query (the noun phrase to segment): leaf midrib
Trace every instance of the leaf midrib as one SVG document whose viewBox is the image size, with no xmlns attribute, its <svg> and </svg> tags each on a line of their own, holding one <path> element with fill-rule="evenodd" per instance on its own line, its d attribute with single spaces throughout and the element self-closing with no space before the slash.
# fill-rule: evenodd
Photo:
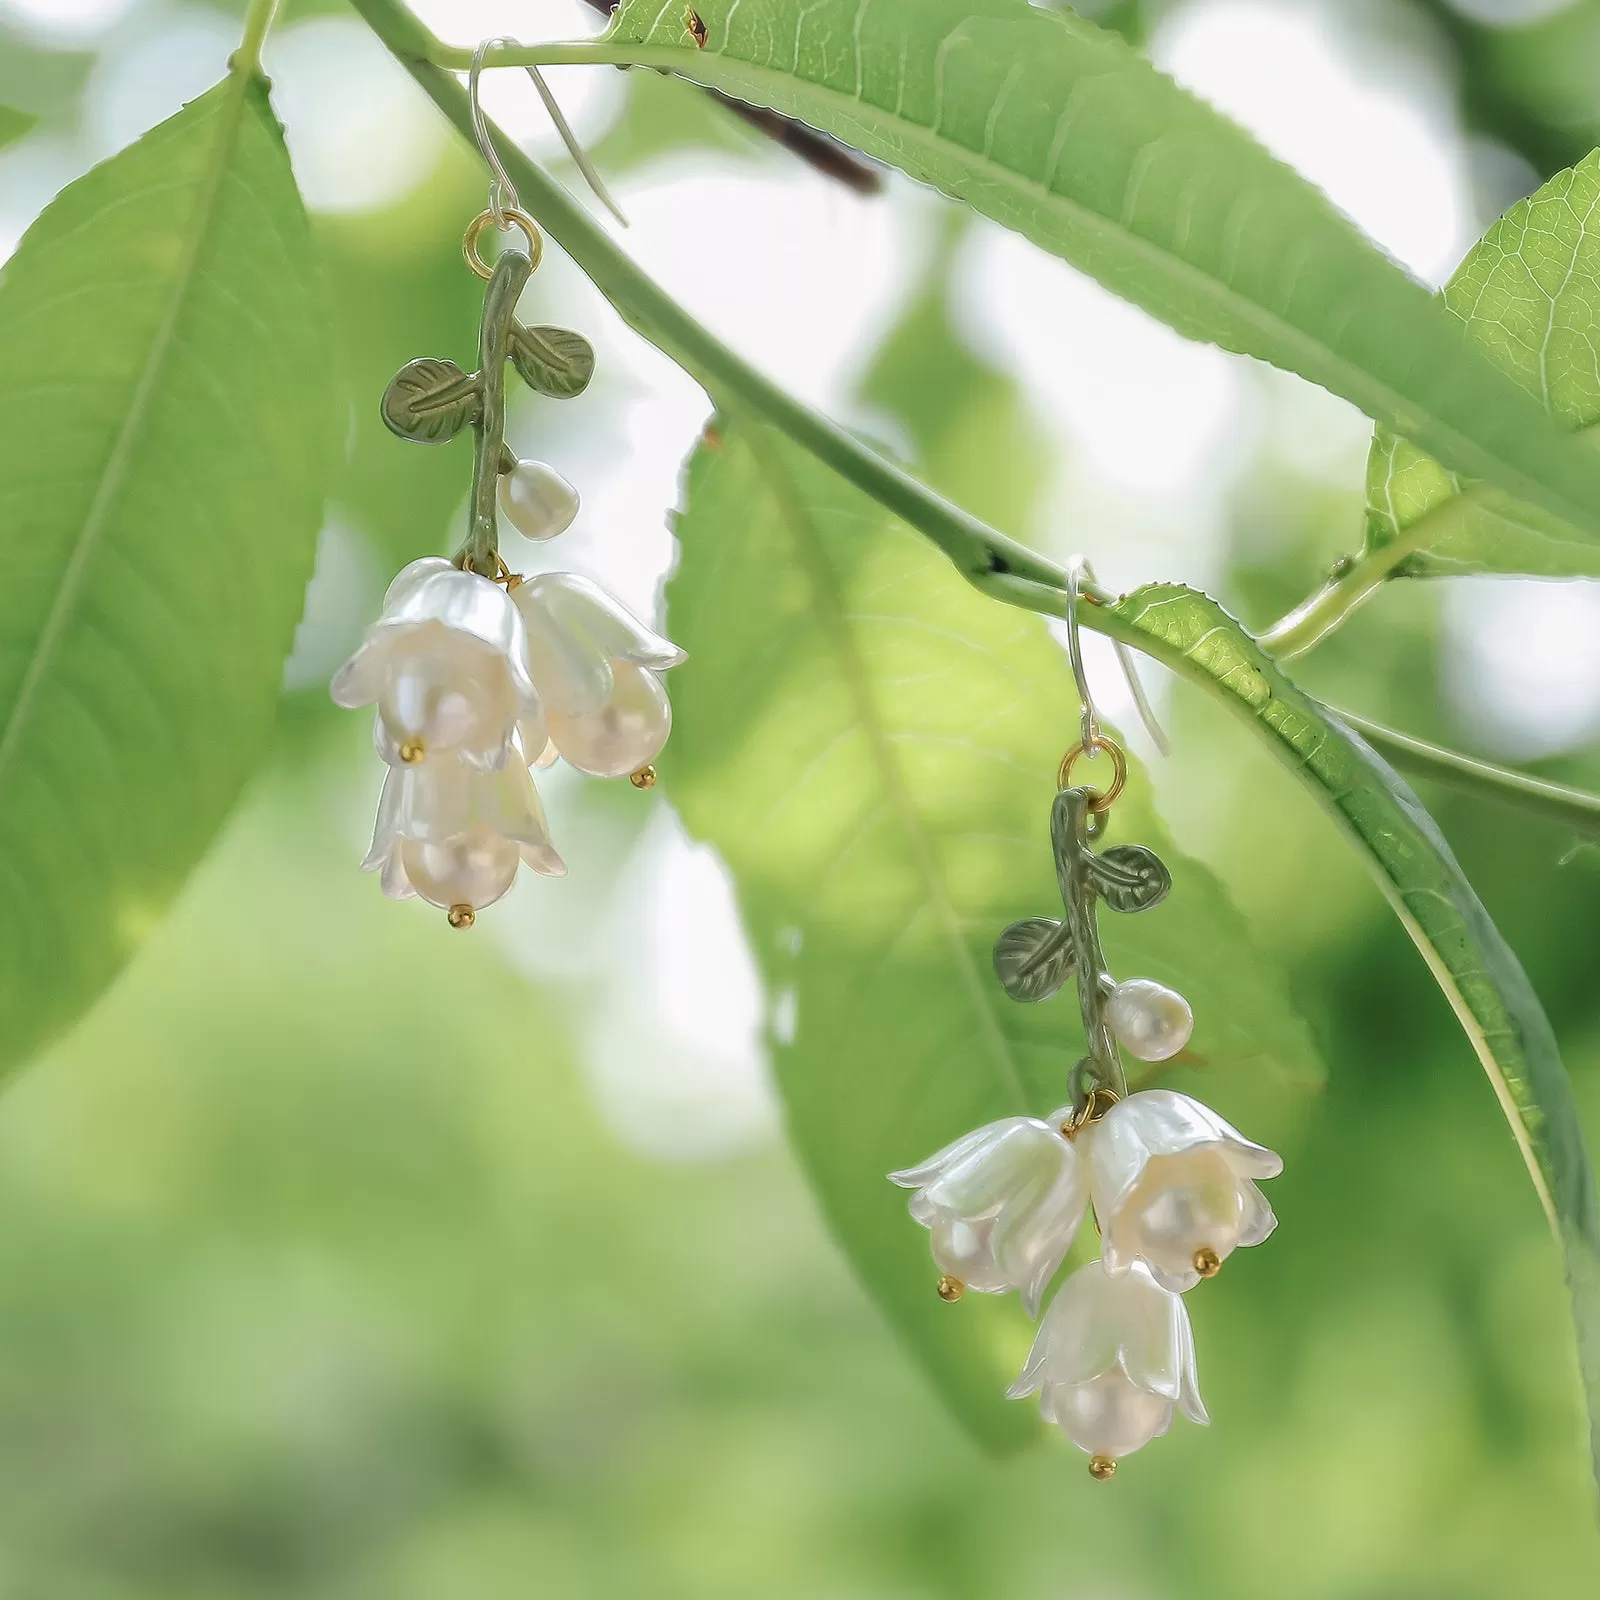
<svg viewBox="0 0 1600 1600">
<path fill-rule="evenodd" d="M 133 451 L 147 419 L 149 403 L 176 342 L 175 334 L 196 277 L 236 135 L 240 128 L 254 71 L 235 67 L 225 82 L 226 91 L 215 110 L 216 141 L 198 189 L 193 219 L 179 256 L 171 294 L 135 383 L 129 407 L 98 480 L 90 506 L 63 567 L 61 581 L 0 734 L 0 789 L 3 784 L 43 681 L 59 649 L 61 638 L 80 598 L 89 562 L 109 519 L 112 502 L 127 473 Z"/>
<path fill-rule="evenodd" d="M 893 754 L 892 743 L 879 714 L 868 671 L 857 645 L 837 578 L 785 466 L 763 437 L 763 425 L 752 420 L 742 430 L 810 580 L 814 607 L 846 681 L 881 780 L 926 889 L 953 962 L 959 972 L 989 1047 L 990 1060 L 1003 1089 L 1019 1111 L 1030 1109 L 1029 1097 L 1020 1071 L 983 989 L 983 975 L 976 969 L 927 832 Z"/>
</svg>

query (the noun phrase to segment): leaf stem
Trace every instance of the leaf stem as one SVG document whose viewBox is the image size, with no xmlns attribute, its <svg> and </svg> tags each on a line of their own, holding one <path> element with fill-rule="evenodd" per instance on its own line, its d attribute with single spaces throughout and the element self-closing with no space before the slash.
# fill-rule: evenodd
<svg viewBox="0 0 1600 1600">
<path fill-rule="evenodd" d="M 250 0 L 241 41 L 229 60 L 229 69 L 231 73 L 247 76 L 258 75 L 261 69 L 261 53 L 265 38 L 277 11 L 279 0 Z"/>
<path fill-rule="evenodd" d="M 1262 650 L 1283 662 L 1307 651 L 1331 633 L 1392 578 L 1397 568 L 1415 552 L 1447 535 L 1455 523 L 1466 520 L 1478 506 L 1495 494 L 1489 485 L 1476 485 L 1453 495 L 1447 503 L 1425 514 L 1396 538 L 1364 555 L 1342 562 L 1329 582 L 1257 638 Z"/>
<path fill-rule="evenodd" d="M 626 323 L 704 385 L 719 406 L 747 409 L 781 431 L 935 544 L 970 582 L 993 597 L 1043 615 L 1065 618 L 1068 601 L 1066 570 L 946 500 L 774 383 L 713 336 L 646 274 L 552 176 L 532 160 L 491 121 L 488 133 L 525 206 L 603 293 Z M 1335 709 L 1333 714 L 1356 728 L 1399 767 L 1532 811 L 1593 837 L 1600 814 L 1600 796 L 1551 784 L 1418 741 Z M 438 60 L 468 66 L 471 53 L 449 51 L 397 0 L 350 0 L 356 11 L 464 137 L 473 139 L 466 88 Z M 1231 698 L 1161 641 L 1130 625 L 1108 608 L 1115 595 L 1085 584 L 1081 624 L 1143 651 L 1216 696 Z M 1323 618 L 1346 615 L 1359 601 L 1352 586 L 1325 607 Z M 489 63 L 531 52 L 490 52 Z"/>
<path fill-rule="evenodd" d="M 1600 795 L 1571 786 L 1544 780 L 1412 737 L 1342 709 L 1324 705 L 1327 714 L 1353 730 L 1401 770 L 1504 804 L 1572 829 L 1587 838 L 1600 841 Z"/>
<path fill-rule="evenodd" d="M 1315 702 L 1321 712 L 1357 733 L 1398 769 L 1533 814 L 1566 827 L 1583 836 L 1600 840 L 1600 794 L 1540 779 L 1427 742 L 1325 702 Z M 1010 576 L 997 575 L 980 580 L 978 586 L 997 599 L 1024 609 L 1063 619 L 1067 617 L 1068 594 Z M 1100 611 L 1106 596 L 1096 595 L 1097 606 L 1079 610 L 1080 622 L 1149 654 L 1200 687 L 1206 688 L 1207 679 L 1194 673 L 1185 662 L 1169 659 L 1164 652 L 1152 649 L 1150 635 L 1125 625 L 1114 612 Z"/>
</svg>

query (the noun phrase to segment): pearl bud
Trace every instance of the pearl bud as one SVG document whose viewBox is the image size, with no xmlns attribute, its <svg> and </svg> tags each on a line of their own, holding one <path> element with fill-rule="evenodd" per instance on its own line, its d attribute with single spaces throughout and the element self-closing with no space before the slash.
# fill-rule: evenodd
<svg viewBox="0 0 1600 1600">
<path fill-rule="evenodd" d="M 1176 992 L 1153 980 L 1140 978 L 1118 984 L 1107 1001 L 1106 1015 L 1110 1028 L 1122 1045 L 1142 1061 L 1163 1061 L 1179 1053 L 1189 1042 L 1193 1029 L 1193 1014 L 1188 1002 Z"/>
<path fill-rule="evenodd" d="M 501 510 L 514 527 L 527 538 L 537 541 L 548 540 L 565 531 L 575 519 L 580 503 L 577 491 L 566 479 L 547 464 L 535 461 L 518 461 L 515 467 L 499 477 L 498 497 Z"/>
</svg>

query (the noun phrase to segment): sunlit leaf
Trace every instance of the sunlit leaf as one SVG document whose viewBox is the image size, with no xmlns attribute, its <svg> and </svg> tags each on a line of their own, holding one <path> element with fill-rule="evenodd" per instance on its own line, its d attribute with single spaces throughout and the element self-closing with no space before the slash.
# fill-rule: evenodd
<svg viewBox="0 0 1600 1600">
<path fill-rule="evenodd" d="M 1463 321 L 1474 342 L 1571 431 L 1586 430 L 1600 420 L 1600 154 L 1596 152 L 1511 208 L 1470 252 L 1443 292 L 1444 304 Z M 1395 576 L 1491 571 L 1547 576 L 1600 576 L 1600 548 L 1564 520 L 1488 485 L 1463 480 L 1414 445 L 1381 426 L 1374 436 L 1368 467 L 1368 503 L 1363 558 L 1385 555 Z M 1592 469 L 1600 475 L 1600 453 Z"/>
<path fill-rule="evenodd" d="M 1056 768 L 1079 713 L 1067 658 L 1038 619 L 985 601 L 923 540 L 779 436 L 744 424 L 694 457 L 679 527 L 683 563 L 669 590 L 671 630 L 690 657 L 674 674 L 676 729 L 661 764 L 668 793 L 694 834 L 715 844 L 727 860 L 772 999 L 774 1050 L 790 1131 L 835 1230 L 863 1278 L 960 1416 L 982 1439 L 1001 1445 L 1032 1428 L 1029 1409 L 1001 1399 L 1028 1337 L 1016 1304 L 970 1296 L 956 1309 L 937 1300 L 927 1242 L 884 1177 L 988 1119 L 1060 1107 L 1083 1039 L 1074 993 L 1037 1006 L 1013 1002 L 993 972 L 993 945 L 1008 924 L 1063 912 L 1049 837 Z M 1276 965 L 1258 950 L 1212 874 L 1174 849 L 1150 807 L 1148 783 L 1135 767 L 1129 793 L 1112 811 L 1112 837 L 1155 846 L 1171 867 L 1175 886 L 1166 904 L 1139 916 L 1101 918 L 1106 955 L 1117 976 L 1150 976 L 1182 990 L 1198 1018 L 1190 1063 L 1225 1082 L 1229 1064 L 1252 1076 L 1316 1077 L 1315 1055 Z"/>
<path fill-rule="evenodd" d="M 240 76 L 227 81 L 62 192 L 28 232 L 0 277 L 0 499 L 0 849 L 7 885 L 0 907 L 0 1062 L 11 1064 L 82 1011 L 150 931 L 270 745 L 281 672 L 311 572 L 325 466 L 338 436 L 326 375 L 327 335 L 304 215 L 262 83 Z"/>
<path fill-rule="evenodd" d="M 1295 371 L 1347 398 L 1462 471 L 1492 480 L 1600 538 L 1600 473 L 1549 425 L 1538 406 L 1474 349 L 1431 297 L 1339 214 L 1318 191 L 1225 118 L 1158 72 L 1122 40 L 1070 12 L 1011 0 L 711 0 L 695 7 L 707 32 L 698 48 L 683 6 L 625 0 L 604 40 L 576 56 L 657 67 L 799 118 L 947 193 L 1071 262 L 1184 333 Z"/>
<path fill-rule="evenodd" d="M 1131 642 L 1157 645 L 1161 658 L 1190 678 L 1225 690 L 1231 707 L 1263 729 L 1274 753 L 1302 779 L 1358 848 L 1443 991 L 1493 1085 L 1565 1256 L 1597 1473 L 1600 1469 L 1600 1206 L 1573 1092 L 1551 1026 L 1518 960 L 1468 883 L 1436 824 L 1400 778 L 1361 739 L 1295 686 L 1214 601 L 1184 587 L 1157 584 L 1136 591 L 1114 608 Z"/>
</svg>

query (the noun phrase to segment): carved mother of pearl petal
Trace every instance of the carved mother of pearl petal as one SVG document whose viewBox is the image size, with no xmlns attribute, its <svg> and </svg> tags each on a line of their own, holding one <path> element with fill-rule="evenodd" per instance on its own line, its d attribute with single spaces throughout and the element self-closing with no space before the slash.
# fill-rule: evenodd
<svg viewBox="0 0 1600 1600">
<path fill-rule="evenodd" d="M 1106 1012 L 1108 1023 L 1120 1043 L 1141 1061 L 1162 1061 L 1176 1055 L 1188 1044 L 1193 1032 L 1193 1013 L 1188 1003 L 1181 995 L 1152 979 L 1138 978 L 1118 984 L 1107 1001 Z"/>
<path fill-rule="evenodd" d="M 519 461 L 513 470 L 499 476 L 498 497 L 502 512 L 517 530 L 530 540 L 541 541 L 555 537 L 570 527 L 580 508 L 579 494 L 571 483 L 546 463 L 535 461 Z"/>
</svg>

